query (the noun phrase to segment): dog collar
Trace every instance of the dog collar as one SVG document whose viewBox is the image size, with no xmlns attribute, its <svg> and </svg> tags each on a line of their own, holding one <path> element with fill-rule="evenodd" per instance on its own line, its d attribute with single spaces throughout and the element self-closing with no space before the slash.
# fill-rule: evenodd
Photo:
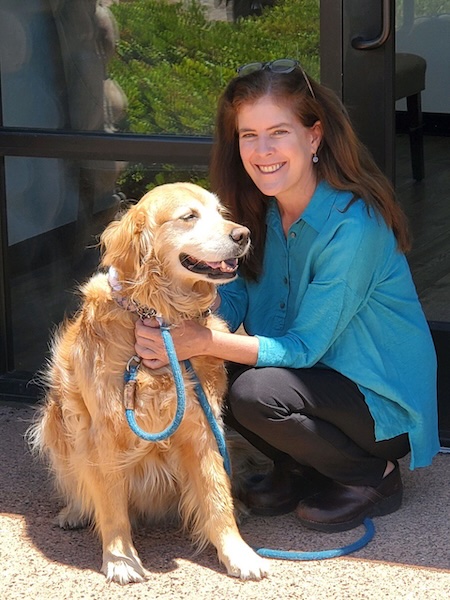
<svg viewBox="0 0 450 600">
<path fill-rule="evenodd" d="M 119 280 L 117 271 L 112 265 L 108 271 L 107 278 L 111 291 L 112 296 L 116 303 L 122 308 L 137 313 L 141 320 L 149 318 L 155 318 L 162 319 L 162 316 L 157 314 L 157 312 L 154 308 L 150 308 L 139 303 L 121 294 L 122 289 L 122 285 Z"/>
<path fill-rule="evenodd" d="M 107 278 L 111 291 L 112 297 L 119 306 L 125 310 L 137 313 L 141 320 L 149 318 L 155 318 L 159 321 L 160 325 L 168 326 L 163 317 L 163 316 L 157 313 L 156 309 L 145 306 L 132 299 L 129 298 L 121 293 L 122 289 L 122 285 L 120 282 L 117 271 L 112 265 L 108 271 Z M 206 318 L 211 314 L 212 310 L 209 308 L 200 315 L 200 318 Z"/>
</svg>

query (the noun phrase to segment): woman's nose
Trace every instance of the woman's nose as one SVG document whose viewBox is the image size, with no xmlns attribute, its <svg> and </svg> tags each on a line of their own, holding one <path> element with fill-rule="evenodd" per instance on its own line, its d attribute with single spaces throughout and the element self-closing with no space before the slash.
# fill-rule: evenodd
<svg viewBox="0 0 450 600">
<path fill-rule="evenodd" d="M 263 136 L 259 136 L 258 138 L 257 145 L 256 149 L 259 154 L 267 154 L 273 152 L 273 145 L 272 141 L 270 137 Z"/>
</svg>

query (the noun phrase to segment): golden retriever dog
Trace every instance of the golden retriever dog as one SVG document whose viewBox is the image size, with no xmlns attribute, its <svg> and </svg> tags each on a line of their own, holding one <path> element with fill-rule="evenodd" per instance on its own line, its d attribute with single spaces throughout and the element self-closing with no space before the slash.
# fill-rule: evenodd
<svg viewBox="0 0 450 600">
<path fill-rule="evenodd" d="M 95 274 L 82 288 L 82 303 L 77 315 L 62 324 L 54 338 L 48 366 L 44 374 L 47 392 L 36 421 L 28 431 L 32 449 L 47 458 L 65 505 L 58 517 L 59 526 L 70 529 L 91 523 L 100 535 L 103 547 L 102 571 L 108 580 L 123 584 L 142 581 L 148 577 L 132 542 L 131 523 L 141 519 L 158 520 L 177 514 L 200 548 L 211 542 L 230 575 L 246 579 L 259 579 L 267 575 L 267 563 L 241 539 L 235 519 L 230 484 L 216 441 L 195 394 L 194 384 L 182 365 L 186 393 L 186 410 L 181 425 L 170 438 L 153 443 L 143 440 L 130 430 L 124 411 L 124 372 L 134 353 L 135 320 L 147 314 L 156 314 L 173 327 L 187 319 L 197 319 L 208 327 L 225 330 L 225 324 L 209 310 L 216 295 L 216 284 L 226 283 L 236 276 L 238 260 L 247 252 L 250 242 L 248 229 L 226 219 L 224 211 L 215 195 L 191 183 L 177 183 L 159 186 L 148 193 L 118 220 L 112 222 L 101 235 L 102 267 L 109 272 Z M 142 365 L 138 368 L 134 402 L 136 421 L 147 432 L 161 432 L 173 421 L 177 399 L 171 367 L 151 370 Z M 226 373 L 222 360 L 202 355 L 191 360 L 220 428 L 223 397 L 226 390 Z"/>
</svg>

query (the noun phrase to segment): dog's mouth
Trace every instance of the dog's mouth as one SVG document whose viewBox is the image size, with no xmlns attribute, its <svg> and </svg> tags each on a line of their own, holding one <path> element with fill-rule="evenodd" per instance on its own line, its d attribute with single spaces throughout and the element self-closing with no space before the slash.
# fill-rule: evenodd
<svg viewBox="0 0 450 600">
<path fill-rule="evenodd" d="M 230 279 L 235 277 L 238 267 L 238 258 L 232 258 L 220 261 L 204 261 L 186 254 L 181 254 L 179 258 L 182 266 L 192 272 L 198 274 L 204 275 L 212 279 Z"/>
</svg>

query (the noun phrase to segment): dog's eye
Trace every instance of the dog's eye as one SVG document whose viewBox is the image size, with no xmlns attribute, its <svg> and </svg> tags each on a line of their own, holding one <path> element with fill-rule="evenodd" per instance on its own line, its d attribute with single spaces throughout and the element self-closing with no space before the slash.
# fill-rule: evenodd
<svg viewBox="0 0 450 600">
<path fill-rule="evenodd" d="M 194 220 L 198 218 L 198 213 L 197 213 L 194 211 L 181 215 L 180 220 L 185 221 L 189 221 Z"/>
</svg>

